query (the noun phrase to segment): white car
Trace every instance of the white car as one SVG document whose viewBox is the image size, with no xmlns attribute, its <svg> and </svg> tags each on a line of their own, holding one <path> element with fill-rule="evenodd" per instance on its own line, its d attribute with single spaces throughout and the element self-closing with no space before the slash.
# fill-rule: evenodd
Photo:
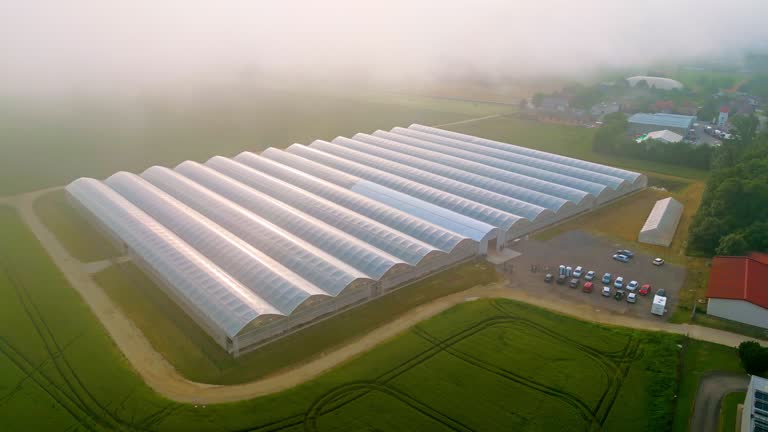
<svg viewBox="0 0 768 432">
<path fill-rule="evenodd" d="M 652 263 L 654 264 L 652 265 L 660 266 L 664 264 L 665 262 L 665 260 L 657 257 L 657 258 L 654 259 Z"/>
<path fill-rule="evenodd" d="M 627 285 L 627 290 L 631 291 L 635 291 L 638 287 L 639 283 L 635 280 L 631 280 Z"/>
<path fill-rule="evenodd" d="M 627 302 L 630 303 L 636 303 L 637 301 L 637 294 L 633 292 L 631 293 L 629 293 L 626 299 Z"/>
<path fill-rule="evenodd" d="M 578 278 L 580 278 L 583 274 L 583 270 L 582 266 L 578 266 L 574 269 L 573 273 L 573 277 Z"/>
<path fill-rule="evenodd" d="M 611 296 L 611 288 L 606 286 L 605 285 L 602 289 L 602 293 L 601 291 L 602 296 L 609 297 Z"/>
<path fill-rule="evenodd" d="M 616 278 L 614 282 L 614 287 L 618 289 L 620 289 L 622 288 L 624 284 L 624 280 L 622 276 L 620 276 Z"/>
<path fill-rule="evenodd" d="M 593 280 L 595 276 L 595 272 L 593 271 L 588 271 L 585 276 L 585 280 L 590 281 L 592 281 Z"/>
</svg>

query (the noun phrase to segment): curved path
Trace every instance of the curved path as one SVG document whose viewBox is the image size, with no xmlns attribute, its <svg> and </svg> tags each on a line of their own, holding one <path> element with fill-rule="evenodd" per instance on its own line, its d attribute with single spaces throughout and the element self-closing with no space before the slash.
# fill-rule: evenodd
<svg viewBox="0 0 768 432">
<path fill-rule="evenodd" d="M 746 391 L 749 384 L 749 377 L 745 374 L 738 374 L 714 372 L 701 378 L 695 401 L 693 417 L 692 417 L 690 430 L 700 432 L 716 432 L 718 429 L 722 399 L 729 393 L 741 391 Z"/>
<path fill-rule="evenodd" d="M 16 207 L 22 218 L 28 225 L 72 287 L 76 289 L 101 322 L 132 366 L 148 385 L 160 394 L 171 400 L 185 403 L 208 404 L 242 400 L 286 390 L 309 380 L 371 349 L 377 345 L 407 330 L 416 324 L 462 302 L 477 298 L 511 298 L 582 319 L 607 324 L 684 334 L 697 339 L 735 347 L 747 337 L 714 329 L 691 325 L 649 321 L 618 315 L 604 314 L 596 315 L 589 305 L 566 304 L 531 296 L 502 284 L 474 287 L 462 292 L 444 297 L 406 312 L 392 321 L 367 334 L 333 350 L 326 354 L 259 380 L 245 384 L 222 386 L 194 382 L 186 379 L 153 348 L 141 332 L 118 308 L 86 272 L 81 262 L 70 255 L 38 217 L 33 208 L 34 200 L 40 195 L 56 188 L 0 199 Z"/>
</svg>

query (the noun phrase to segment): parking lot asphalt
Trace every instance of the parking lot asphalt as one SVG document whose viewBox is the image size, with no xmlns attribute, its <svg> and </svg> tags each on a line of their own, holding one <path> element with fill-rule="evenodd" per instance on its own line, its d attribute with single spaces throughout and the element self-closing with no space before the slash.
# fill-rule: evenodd
<svg viewBox="0 0 768 432">
<path fill-rule="evenodd" d="M 676 306 L 679 298 L 679 292 L 685 279 L 686 272 L 685 268 L 667 263 L 662 266 L 653 266 L 652 261 L 655 257 L 641 254 L 635 251 L 635 256 L 627 264 L 612 259 L 612 255 L 619 249 L 632 249 L 626 245 L 609 241 L 581 231 L 569 231 L 547 241 L 528 239 L 518 241 L 510 248 L 521 254 L 497 266 L 498 270 L 504 273 L 511 288 L 525 290 L 528 294 L 536 296 L 546 296 L 555 301 L 592 305 L 594 313 L 604 313 L 625 315 L 652 320 L 667 320 Z M 602 284 L 601 279 L 605 272 L 611 273 L 613 282 L 617 276 L 623 276 L 625 285 L 632 280 L 638 281 L 640 286 L 647 283 L 652 285 L 652 292 L 646 296 L 638 296 L 637 304 L 626 303 L 626 295 L 620 302 L 614 299 L 613 294 L 616 290 L 611 282 L 611 297 L 601 296 L 602 287 L 607 285 Z M 582 293 L 583 284 L 587 280 L 582 275 L 578 288 L 570 288 L 567 283 L 559 286 L 555 281 L 548 283 L 544 282 L 545 273 L 552 273 L 556 279 L 560 264 L 573 267 L 583 266 L 585 275 L 588 270 L 595 270 L 593 293 Z M 659 287 L 665 289 L 667 297 L 666 313 L 662 318 L 650 313 L 653 295 Z M 631 292 L 623 288 L 626 294 Z M 537 270 L 533 271 L 535 265 Z"/>
</svg>

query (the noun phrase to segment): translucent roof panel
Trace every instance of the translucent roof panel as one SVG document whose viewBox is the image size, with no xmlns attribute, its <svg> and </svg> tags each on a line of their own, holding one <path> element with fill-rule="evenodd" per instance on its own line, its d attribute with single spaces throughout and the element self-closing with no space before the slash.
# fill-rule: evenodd
<svg viewBox="0 0 768 432">
<path fill-rule="evenodd" d="M 164 167 L 154 166 L 142 173 L 143 178 L 271 257 L 290 270 L 332 295 L 337 295 L 359 278 L 368 278 L 363 273 L 236 204 L 209 190 L 176 172 Z"/>
<path fill-rule="evenodd" d="M 412 156 L 408 150 L 402 151 L 410 147 L 392 141 L 385 143 L 374 137 L 370 137 L 376 144 L 371 144 L 342 137 L 334 138 L 333 143 L 379 157 L 406 165 L 487 190 L 557 212 L 569 201 L 567 200 L 538 192 L 532 189 L 518 186 L 489 177 L 475 174 L 457 167 L 443 164 L 442 158 L 447 156 L 435 154 L 433 158 L 426 154 L 424 159 L 421 155 Z"/>
<path fill-rule="evenodd" d="M 615 190 L 621 187 L 626 181 L 620 178 L 607 175 L 579 168 L 548 160 L 530 156 L 507 149 L 494 147 L 480 143 L 478 151 L 484 154 L 518 163 L 554 172 L 561 173 L 576 178 L 605 185 Z M 396 133 L 434 142 L 441 144 L 445 144 L 450 143 L 456 145 L 461 145 L 467 142 L 442 136 L 411 129 L 395 128 L 392 131 Z"/>
<path fill-rule="evenodd" d="M 248 186 L 210 167 L 188 161 L 176 167 L 176 171 L 220 195 L 232 201 L 298 237 L 369 276 L 370 278 L 378 280 L 390 269 L 403 261 L 325 224 L 318 220 Z"/>
<path fill-rule="evenodd" d="M 372 135 L 359 133 L 355 135 L 354 139 L 426 160 L 435 162 L 458 169 L 498 180 L 549 196 L 557 197 L 563 200 L 580 203 L 589 196 L 587 192 L 555 183 L 516 173 L 451 155 L 429 150 L 408 144 L 412 141 L 418 141 L 427 146 L 435 144 L 429 142 L 384 131 L 377 131 Z M 544 206 L 554 210 L 563 204 L 554 201 Z"/>
<path fill-rule="evenodd" d="M 108 178 L 105 183 L 173 232 L 263 299 L 285 314 L 289 314 L 305 300 L 312 295 L 329 295 L 325 291 L 301 278 L 270 257 L 188 207 L 135 174 L 120 172 Z"/>
<path fill-rule="evenodd" d="M 501 150 L 557 163 L 563 165 L 578 168 L 590 172 L 603 174 L 608 177 L 618 178 L 633 183 L 640 178 L 642 174 L 622 169 L 568 157 L 552 153 L 545 152 L 511 144 L 495 141 L 422 125 L 412 124 L 409 129 L 454 139 L 461 141 L 465 141 Z M 619 186 L 611 186 L 615 188 Z"/>
<path fill-rule="evenodd" d="M 410 136 L 388 132 L 384 136 L 382 132 L 376 131 L 374 136 L 389 137 L 396 136 L 398 141 L 414 147 L 448 155 L 515 173 L 589 193 L 596 197 L 608 189 L 605 185 L 587 181 L 561 174 L 482 154 L 480 152 L 486 150 L 480 146 L 468 143 L 448 142 L 444 144 L 418 139 Z M 398 130 L 402 128 L 394 128 Z"/>
<path fill-rule="evenodd" d="M 349 160 L 302 145 L 294 144 L 287 149 L 288 152 L 356 176 L 448 209 L 507 231 L 524 219 L 483 204 L 399 177 Z M 334 176 L 328 176 L 323 179 L 333 182 Z"/>
<path fill-rule="evenodd" d="M 341 187 L 312 176 L 300 170 L 281 164 L 267 157 L 275 152 L 267 152 L 262 156 L 258 156 L 252 153 L 245 152 L 235 157 L 235 160 L 266 174 L 279 179 L 291 185 L 344 208 L 362 217 L 361 223 L 368 223 L 366 219 L 370 219 L 448 253 L 466 237 L 456 232 L 447 230 L 440 225 L 436 225 L 414 217 L 406 213 L 361 196 Z M 278 153 L 307 162 L 307 161 L 285 152 L 277 151 Z M 300 205 L 305 206 L 312 203 L 301 202 Z"/>
<path fill-rule="evenodd" d="M 416 265 L 428 254 L 436 249 L 429 245 L 322 198 L 231 159 L 218 157 L 212 159 L 207 165 L 228 175 L 246 185 L 307 214 L 367 244 L 386 252 L 412 265 Z"/>
<path fill-rule="evenodd" d="M 360 180 L 351 190 L 364 196 L 369 197 L 379 202 L 404 211 L 419 217 L 432 220 L 439 219 L 447 226 L 458 232 L 460 232 L 476 241 L 481 241 L 497 229 L 485 223 L 461 215 L 455 214 L 449 210 L 429 203 L 366 180 Z"/>
<path fill-rule="evenodd" d="M 373 197 L 358 190 L 352 192 L 337 185 L 307 173 L 318 173 L 320 177 L 340 178 L 346 176 L 352 178 L 351 189 L 359 188 L 362 182 L 374 184 L 315 162 L 275 148 L 271 148 L 262 153 L 263 157 L 275 162 L 275 165 L 259 164 L 258 169 L 280 178 L 302 188 L 409 234 L 414 237 L 445 250 L 454 247 L 455 239 L 447 239 L 445 235 L 434 232 L 434 226 L 477 240 L 484 238 L 495 227 L 397 191 L 380 186 L 387 195 L 398 197 L 397 201 L 403 204 L 382 203 L 378 196 Z M 418 209 L 429 207 L 434 210 L 424 213 Z M 293 172 L 297 175 L 286 175 L 285 172 Z M 247 165 L 249 160 L 243 160 Z M 403 218 L 406 213 L 409 217 Z"/>
<path fill-rule="evenodd" d="M 97 180 L 81 178 L 67 186 L 66 190 L 97 219 L 142 259 L 165 284 L 229 337 L 233 337 L 251 322 L 261 316 L 281 316 L 281 312 L 246 288 L 231 276 L 178 237 L 116 192 Z"/>
<path fill-rule="evenodd" d="M 656 202 L 645 223 L 641 231 L 648 231 L 658 229 L 675 229 L 678 221 L 682 213 L 683 207 L 681 203 L 670 197 Z"/>
<path fill-rule="evenodd" d="M 552 212 L 542 207 L 538 206 L 448 178 L 427 172 L 387 159 L 320 140 L 316 140 L 309 147 L 387 172 L 397 176 L 484 204 L 515 215 L 531 220 L 536 220 L 541 216 L 549 216 Z"/>
</svg>

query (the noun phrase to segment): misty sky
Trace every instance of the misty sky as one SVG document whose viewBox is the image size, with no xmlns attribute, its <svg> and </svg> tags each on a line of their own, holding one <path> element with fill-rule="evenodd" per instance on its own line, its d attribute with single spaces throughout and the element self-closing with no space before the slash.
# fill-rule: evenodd
<svg viewBox="0 0 768 432">
<path fill-rule="evenodd" d="M 530 76 L 585 72 L 599 66 L 640 65 L 659 60 L 721 55 L 754 47 L 765 48 L 768 42 L 768 0 L 545 0 L 405 1 L 325 0 L 319 1 L 199 0 L 0 0 L 0 90 L 41 92 L 77 87 L 112 88 L 233 78 L 241 75 L 326 78 L 360 76 L 373 80 L 426 79 L 453 71 L 471 70 L 487 76 Z"/>
</svg>

